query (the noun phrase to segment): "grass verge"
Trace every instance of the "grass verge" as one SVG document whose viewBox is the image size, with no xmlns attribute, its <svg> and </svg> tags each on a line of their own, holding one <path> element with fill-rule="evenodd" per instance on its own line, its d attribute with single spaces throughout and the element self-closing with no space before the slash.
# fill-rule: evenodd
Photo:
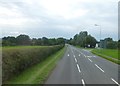
<svg viewBox="0 0 120 86">
<path fill-rule="evenodd" d="M 108 55 L 99 52 L 99 50 L 98 51 L 95 49 L 91 51 L 94 54 L 98 55 L 99 56 L 110 61 L 120 65 L 120 61 L 119 58 L 113 56 L 113 57 L 108 56 Z M 107 52 L 107 51 L 105 52 L 105 51 L 101 51 L 105 53 L 109 53 L 110 54 L 110 52 Z M 118 56 L 118 53 L 117 53 Z M 112 52 L 113 53 L 113 52 Z M 114 53 L 115 54 L 115 53 Z M 116 56 L 116 55 L 115 55 Z M 117 58 L 117 59 L 116 58 Z"/>
<path fill-rule="evenodd" d="M 66 48 L 65 47 L 53 55 L 49 57 L 44 61 L 27 69 L 19 75 L 10 80 L 4 83 L 7 84 L 44 84 L 45 81 L 52 70 L 55 66 L 56 64 L 59 60 L 64 54 Z"/>
<path fill-rule="evenodd" d="M 89 48 L 82 48 L 79 46 L 75 46 L 78 48 L 79 48 L 83 49 L 88 50 L 94 54 L 99 56 L 112 62 L 120 65 L 120 59 L 119 55 L 118 55 L 120 51 L 115 49 L 103 49 L 99 50 L 101 49 Z"/>
</svg>

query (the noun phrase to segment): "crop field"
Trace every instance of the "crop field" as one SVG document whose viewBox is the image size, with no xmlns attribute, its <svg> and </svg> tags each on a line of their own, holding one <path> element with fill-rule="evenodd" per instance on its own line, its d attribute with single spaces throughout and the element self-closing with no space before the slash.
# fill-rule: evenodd
<svg viewBox="0 0 120 86">
<path fill-rule="evenodd" d="M 26 69 L 38 63 L 41 63 L 42 62 L 50 56 L 58 51 L 64 47 L 63 45 L 57 45 L 55 46 L 24 46 L 8 47 L 3 47 L 2 52 L 2 77 L 3 83 L 12 78 L 15 76 L 19 75 L 22 72 Z"/>
</svg>

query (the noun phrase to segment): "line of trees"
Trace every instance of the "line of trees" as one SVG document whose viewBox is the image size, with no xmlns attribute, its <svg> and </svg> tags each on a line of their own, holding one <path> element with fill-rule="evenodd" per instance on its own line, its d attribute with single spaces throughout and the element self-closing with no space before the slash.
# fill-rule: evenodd
<svg viewBox="0 0 120 86">
<path fill-rule="evenodd" d="M 16 37 L 9 36 L 7 37 L 3 37 L 2 40 L 2 46 L 10 46 L 25 45 L 36 45 L 45 46 L 54 45 L 58 45 L 67 43 L 73 45 L 77 46 L 76 45 L 83 47 L 88 47 L 93 48 L 96 46 L 96 42 L 97 44 L 98 42 L 100 47 L 101 45 L 101 48 L 115 49 L 118 48 L 120 49 L 120 40 L 118 41 L 113 41 L 113 39 L 111 38 L 106 38 L 99 43 L 92 35 L 91 37 L 90 33 L 89 35 L 87 31 L 84 31 L 80 32 L 81 33 L 75 35 L 74 37 L 69 39 L 70 40 L 60 37 L 62 38 L 46 38 L 48 37 L 37 38 L 29 39 L 31 38 L 27 35 L 20 35 Z"/>
<path fill-rule="evenodd" d="M 120 41 L 114 41 L 112 38 L 108 37 L 108 38 L 103 39 L 105 40 L 101 40 L 105 43 L 104 44 L 103 48 L 112 49 L 116 49 L 120 47 Z"/>
<path fill-rule="evenodd" d="M 102 40 L 99 42 L 92 36 L 90 34 L 89 35 L 87 31 L 83 31 L 78 34 L 76 34 L 72 39 L 71 37 L 69 41 L 68 39 L 68 42 L 69 44 L 77 46 L 77 45 L 81 47 L 87 47 L 92 48 L 96 47 L 96 43 L 98 43 L 98 44 L 101 48 L 114 49 L 120 49 L 120 39 L 119 41 L 115 41 L 111 38 L 108 38 L 110 37 L 103 39 L 105 40 Z"/>
<path fill-rule="evenodd" d="M 31 38 L 27 35 L 20 35 L 16 37 L 9 36 L 7 37 L 3 37 L 2 40 L 2 46 L 11 46 L 24 45 L 43 45 L 41 46 L 47 45 L 45 46 L 50 45 L 56 45 L 65 44 L 65 39 L 61 37 L 62 38 L 56 38 L 58 39 L 52 38 L 50 38 L 50 39 L 46 37 L 38 38 L 37 38 L 29 39 Z"/>
</svg>

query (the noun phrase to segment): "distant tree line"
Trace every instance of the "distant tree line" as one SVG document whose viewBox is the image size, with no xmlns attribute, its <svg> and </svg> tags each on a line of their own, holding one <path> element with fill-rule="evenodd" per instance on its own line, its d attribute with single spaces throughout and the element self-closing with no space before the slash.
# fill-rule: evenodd
<svg viewBox="0 0 120 86">
<path fill-rule="evenodd" d="M 90 35 L 89 36 L 87 31 L 82 31 L 84 32 L 80 32 L 80 33 L 75 35 L 72 40 L 72 38 L 69 39 L 71 40 L 68 40 L 68 43 L 76 46 L 77 45 L 83 47 L 93 47 L 93 49 L 96 45 L 96 41 L 97 42 L 95 38 Z"/>
<path fill-rule="evenodd" d="M 116 41 L 115 42 L 112 38 L 108 37 L 109 38 L 105 38 L 104 40 L 106 43 L 106 48 L 109 49 L 120 49 L 120 40 Z"/>
<path fill-rule="evenodd" d="M 69 44 L 77 46 L 84 47 L 94 48 L 96 45 L 97 42 L 101 48 L 114 49 L 118 49 L 119 48 L 120 50 L 120 39 L 119 41 L 115 41 L 111 38 L 108 38 L 110 37 L 103 39 L 105 40 L 102 40 L 99 42 L 92 36 L 90 34 L 89 35 L 87 31 L 83 31 L 81 32 L 78 34 L 77 34 L 72 38 L 71 38 L 68 40 L 67 41 Z"/>
<path fill-rule="evenodd" d="M 110 49 L 117 49 L 119 44 L 119 42 L 117 41 L 113 41 L 113 39 L 109 37 L 110 38 L 106 38 L 103 40 L 105 43 L 105 48 Z"/>
<path fill-rule="evenodd" d="M 11 46 L 24 45 L 40 45 L 44 46 L 51 45 L 56 45 L 65 44 L 65 39 L 63 38 L 56 38 L 58 39 L 52 38 L 43 37 L 41 38 L 35 38 L 29 39 L 31 38 L 27 35 L 20 35 L 16 37 L 9 36 L 7 37 L 3 37 L 2 40 L 2 46 Z"/>
<path fill-rule="evenodd" d="M 16 37 L 9 36 L 7 37 L 3 37 L 2 40 L 2 46 L 10 46 L 25 45 L 38 45 L 42 46 L 57 45 L 64 44 L 66 43 L 77 46 L 77 45 L 82 47 L 86 47 L 93 48 L 97 45 L 95 44 L 98 43 L 100 47 L 101 44 L 105 45 L 101 48 L 114 49 L 119 48 L 120 50 L 120 40 L 118 41 L 113 41 L 113 39 L 111 38 L 105 38 L 103 41 L 102 39 L 100 44 L 94 37 L 89 34 L 88 33 L 87 31 L 83 31 L 81 32 L 80 33 L 75 35 L 73 38 L 67 39 L 60 37 L 62 38 L 49 38 L 45 37 L 39 38 L 35 38 L 29 39 L 31 38 L 27 35 L 20 35 Z"/>
</svg>

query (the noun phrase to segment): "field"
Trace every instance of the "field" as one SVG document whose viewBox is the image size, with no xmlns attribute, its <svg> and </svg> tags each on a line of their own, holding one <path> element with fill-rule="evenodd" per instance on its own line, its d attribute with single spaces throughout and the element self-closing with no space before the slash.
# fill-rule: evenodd
<svg viewBox="0 0 120 86">
<path fill-rule="evenodd" d="M 3 59 L 2 60 L 2 75 L 3 83 L 10 80 L 14 77 L 19 75 L 25 70 L 28 68 L 29 68 L 39 63 L 41 63 L 45 61 L 47 58 L 48 60 L 48 57 L 54 54 L 65 46 L 61 45 L 58 45 L 56 46 L 25 46 L 9 47 L 3 47 L 2 54 Z"/>
</svg>

